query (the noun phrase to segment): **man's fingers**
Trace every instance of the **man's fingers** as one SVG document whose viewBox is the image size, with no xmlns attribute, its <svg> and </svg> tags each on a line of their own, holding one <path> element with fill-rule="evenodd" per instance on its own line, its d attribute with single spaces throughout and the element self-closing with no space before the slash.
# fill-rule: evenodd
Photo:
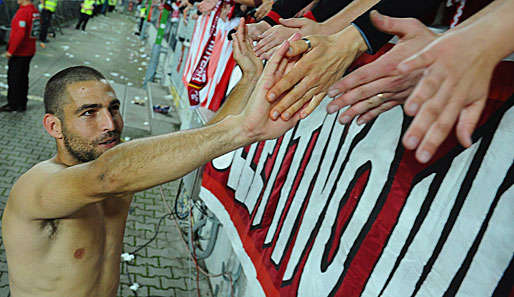
<svg viewBox="0 0 514 297">
<path fill-rule="evenodd" d="M 459 107 L 453 107 L 451 108 L 445 108 L 439 117 L 430 127 L 424 136 L 423 139 L 415 153 L 416 158 L 419 162 L 424 163 L 428 162 L 432 157 L 440 145 L 447 137 L 453 127 L 458 114 Z"/>
<path fill-rule="evenodd" d="M 410 116 L 414 116 L 418 111 L 421 106 L 428 100 L 435 95 L 442 86 L 448 86 L 452 84 L 448 81 L 444 81 L 445 78 L 444 73 L 440 73 L 436 68 L 427 69 L 427 71 L 424 76 L 419 82 L 412 93 L 407 100 L 404 109 L 406 114 Z"/>
<path fill-rule="evenodd" d="M 352 120 L 356 116 L 364 113 L 382 104 L 387 99 L 382 95 L 378 96 L 373 96 L 365 100 L 360 101 L 354 104 L 348 109 L 342 113 L 339 117 L 339 122 L 342 124 L 346 124 Z"/>
<path fill-rule="evenodd" d="M 281 119 L 285 121 L 287 121 L 300 110 L 312 99 L 312 96 L 305 95 L 305 96 L 295 102 L 289 107 L 281 114 Z"/>
<path fill-rule="evenodd" d="M 242 50 L 240 44 L 238 35 L 234 33 L 232 36 L 233 41 L 232 45 L 235 57 L 236 55 L 242 54 Z"/>
<path fill-rule="evenodd" d="M 296 18 L 284 19 L 280 18 L 279 21 L 280 24 L 291 28 L 302 28 L 305 24 L 305 20 L 302 18 Z"/>
<path fill-rule="evenodd" d="M 291 42 L 290 47 L 287 53 L 288 58 L 289 57 L 293 57 L 304 53 L 310 48 L 305 40 L 299 40 L 297 41 Z M 309 39 L 311 43 L 311 47 L 314 47 L 313 40 L 307 37 L 307 39 Z"/>
<path fill-rule="evenodd" d="M 254 49 L 256 55 L 260 57 L 271 49 L 276 47 L 276 46 L 280 45 L 281 41 L 279 39 L 271 37 L 271 38 L 266 37 L 260 41 L 259 42 Z"/>
<path fill-rule="evenodd" d="M 460 91 L 453 92 L 451 84 L 445 82 L 434 97 L 430 101 L 425 103 L 416 116 L 405 134 L 403 139 L 403 143 L 406 148 L 411 150 L 417 148 L 416 155 L 416 159 L 423 163 L 428 162 L 440 144 L 445 139 L 452 128 L 455 122 L 463 103 L 464 94 Z M 447 97 L 454 95 L 449 101 Z"/>
<path fill-rule="evenodd" d="M 270 35 L 275 31 L 273 26 L 272 28 L 270 28 L 267 30 L 266 30 L 263 32 L 258 36 L 260 39 L 264 39 L 266 37 Z"/>
<path fill-rule="evenodd" d="M 289 46 L 289 42 L 285 41 L 278 49 L 269 61 L 264 69 L 263 75 L 267 76 L 271 76 L 275 75 L 276 70 L 278 69 L 281 63 Z"/>
<path fill-rule="evenodd" d="M 299 65 L 297 64 L 284 76 L 275 84 L 268 93 L 266 97 L 269 102 L 273 102 L 281 95 L 292 88 L 295 85 L 303 78 L 305 74 L 305 70 L 301 67 L 295 67 Z"/>
<path fill-rule="evenodd" d="M 326 96 L 327 94 L 326 92 L 322 92 L 322 93 L 315 95 L 305 108 L 301 111 L 300 116 L 300 118 L 304 119 L 305 118 L 308 116 L 316 109 Z"/>
<path fill-rule="evenodd" d="M 280 80 L 282 77 L 286 72 L 287 66 L 289 62 L 287 59 L 282 59 L 279 64 L 279 65 L 276 70 L 274 75 L 275 77 L 275 81 Z"/>
<path fill-rule="evenodd" d="M 417 69 L 425 68 L 432 64 L 434 62 L 434 58 L 430 57 L 430 56 L 426 51 L 422 51 L 406 59 L 398 64 L 397 68 L 399 72 L 405 74 L 413 71 Z"/>
<path fill-rule="evenodd" d="M 486 97 L 472 103 L 471 105 L 467 106 L 461 111 L 456 128 L 456 135 L 458 140 L 461 145 L 467 148 L 472 145 L 472 141 L 471 137 L 473 132 L 474 131 L 479 120 L 484 107 L 486 102 Z"/>
<path fill-rule="evenodd" d="M 358 117 L 356 122 L 359 125 L 365 124 L 375 118 L 382 113 L 383 113 L 400 104 L 400 102 L 396 101 L 392 100 L 394 101 L 388 101 L 372 109 Z"/>
<path fill-rule="evenodd" d="M 381 31 L 388 34 L 395 35 L 401 38 L 410 33 L 414 30 L 423 26 L 421 22 L 413 18 L 395 18 L 383 15 L 374 9 L 370 14 L 370 18 L 374 26 Z"/>
<path fill-rule="evenodd" d="M 267 51 L 260 56 L 262 59 L 267 60 L 271 57 L 276 49 L 276 46 L 272 48 Z"/>
<path fill-rule="evenodd" d="M 290 107 L 294 105 L 298 100 L 304 97 L 309 95 L 311 96 L 309 99 L 316 94 L 306 88 L 304 84 L 299 83 L 284 96 L 280 100 L 273 108 L 270 113 L 271 119 L 275 120 L 285 111 Z M 283 118 L 287 118 L 287 115 L 284 115 Z M 309 90 L 310 94 L 306 94 Z M 289 74 L 286 74 L 285 78 Z M 300 107 L 304 105 L 302 104 Z"/>
<path fill-rule="evenodd" d="M 348 105 L 354 104 L 362 100 L 372 97 L 378 93 L 382 94 L 385 92 L 391 92 L 393 93 L 400 90 L 405 88 L 400 84 L 398 84 L 398 77 L 385 77 L 357 87 L 352 89 L 347 90 L 344 94 L 338 97 L 331 102 L 327 108 L 328 112 L 332 113 Z M 335 105 L 337 107 L 331 107 Z M 393 99 L 388 97 L 387 97 L 389 99 Z"/>
<path fill-rule="evenodd" d="M 329 88 L 328 96 L 333 98 L 337 96 L 342 93 L 380 78 L 387 74 L 383 71 L 377 71 L 377 69 L 382 69 L 379 61 L 378 60 L 374 62 L 363 66 L 345 76 L 340 80 Z"/>
<path fill-rule="evenodd" d="M 246 35 L 246 29 L 245 20 L 244 18 L 240 18 L 240 23 L 239 21 L 238 27 L 236 32 L 236 36 L 237 34 L 242 40 L 246 39 L 244 38 Z"/>
</svg>

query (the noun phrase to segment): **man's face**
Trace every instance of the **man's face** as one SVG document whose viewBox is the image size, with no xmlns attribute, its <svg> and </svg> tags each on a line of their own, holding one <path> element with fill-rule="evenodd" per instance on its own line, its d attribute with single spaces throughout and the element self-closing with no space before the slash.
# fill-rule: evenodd
<svg viewBox="0 0 514 297">
<path fill-rule="evenodd" d="M 62 127 L 62 132 L 65 146 L 68 152 L 81 162 L 88 162 L 97 158 L 103 153 L 114 146 L 120 143 L 120 137 L 123 126 L 123 121 L 120 112 L 120 102 L 117 98 L 112 88 L 104 81 L 97 81 L 93 80 L 70 84 L 67 89 L 69 99 L 63 103 L 63 113 L 64 117 Z"/>
</svg>

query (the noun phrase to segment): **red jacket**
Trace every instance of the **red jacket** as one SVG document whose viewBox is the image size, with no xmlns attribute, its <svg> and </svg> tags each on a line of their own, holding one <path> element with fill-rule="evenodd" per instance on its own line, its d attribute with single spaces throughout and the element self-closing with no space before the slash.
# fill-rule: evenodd
<svg viewBox="0 0 514 297">
<path fill-rule="evenodd" d="M 39 28 L 39 12 L 33 4 L 27 4 L 29 5 L 20 6 L 11 23 L 11 30 L 7 52 L 14 56 L 34 56 L 36 49 L 36 41 Z M 36 25 L 33 31 L 33 24 L 36 19 Z"/>
</svg>

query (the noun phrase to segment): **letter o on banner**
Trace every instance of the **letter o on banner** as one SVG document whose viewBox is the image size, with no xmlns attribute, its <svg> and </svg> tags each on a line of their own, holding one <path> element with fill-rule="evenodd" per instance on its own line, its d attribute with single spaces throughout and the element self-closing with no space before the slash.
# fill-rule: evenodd
<svg viewBox="0 0 514 297">
<path fill-rule="evenodd" d="M 231 165 L 235 151 L 233 151 L 228 153 L 227 153 L 213 160 L 212 163 L 213 167 L 218 170 L 223 171 L 221 170 L 226 170 Z"/>
</svg>

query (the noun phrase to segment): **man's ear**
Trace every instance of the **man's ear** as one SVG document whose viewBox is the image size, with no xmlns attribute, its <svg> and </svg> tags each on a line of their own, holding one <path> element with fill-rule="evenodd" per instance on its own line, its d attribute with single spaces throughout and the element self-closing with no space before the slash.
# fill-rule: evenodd
<svg viewBox="0 0 514 297">
<path fill-rule="evenodd" d="M 62 132 L 62 124 L 60 119 L 56 116 L 52 114 L 45 114 L 44 118 L 43 119 L 43 123 L 46 130 L 51 136 L 57 139 L 61 139 L 63 137 Z"/>
</svg>

